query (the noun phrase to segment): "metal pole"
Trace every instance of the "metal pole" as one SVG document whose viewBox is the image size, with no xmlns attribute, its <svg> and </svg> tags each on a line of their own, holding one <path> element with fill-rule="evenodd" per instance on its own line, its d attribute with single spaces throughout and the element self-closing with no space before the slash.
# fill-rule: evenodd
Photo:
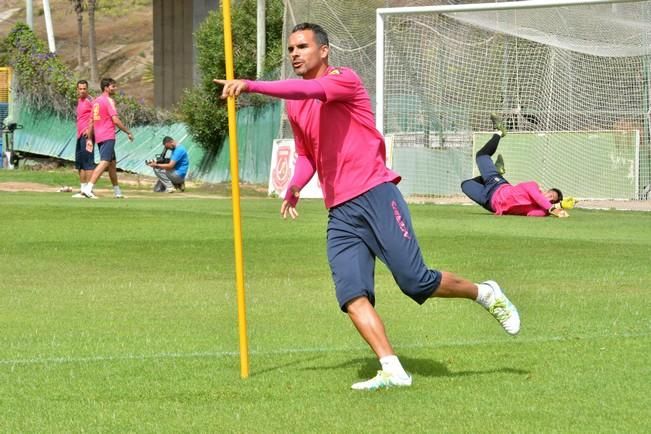
<svg viewBox="0 0 651 434">
<path fill-rule="evenodd" d="M 375 112 L 376 116 L 376 129 L 382 134 L 384 134 L 384 62 L 384 17 L 380 12 L 380 8 L 376 12 L 376 102 L 376 108 Z"/>
<path fill-rule="evenodd" d="M 51 53 L 55 53 L 56 51 L 54 35 L 52 22 L 50 10 L 49 0 L 42 0 L 43 7 L 44 11 L 44 15 L 46 27 L 48 42 L 49 49 Z"/>
<path fill-rule="evenodd" d="M 256 73 L 256 77 L 260 78 L 264 72 L 264 65 L 266 50 L 266 17 L 265 10 L 266 4 L 265 0 L 257 0 L 257 43 L 256 60 L 257 64 Z"/>
<path fill-rule="evenodd" d="M 33 4 L 32 0 L 26 0 L 26 23 L 30 29 L 33 29 Z"/>
</svg>

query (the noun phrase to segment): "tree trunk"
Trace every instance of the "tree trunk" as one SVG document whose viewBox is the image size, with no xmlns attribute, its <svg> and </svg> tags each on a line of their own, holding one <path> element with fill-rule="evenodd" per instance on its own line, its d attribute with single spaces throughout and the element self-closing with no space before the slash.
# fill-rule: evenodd
<svg viewBox="0 0 651 434">
<path fill-rule="evenodd" d="M 73 0 L 74 9 L 77 15 L 78 38 L 77 57 L 77 68 L 80 73 L 84 72 L 83 71 L 83 61 L 82 57 L 83 43 L 83 0 Z"/>
<path fill-rule="evenodd" d="M 97 84 L 99 81 L 98 77 L 97 56 L 95 32 L 95 18 L 96 0 L 88 0 L 89 36 L 89 52 L 90 74 L 90 79 L 92 83 Z"/>
</svg>

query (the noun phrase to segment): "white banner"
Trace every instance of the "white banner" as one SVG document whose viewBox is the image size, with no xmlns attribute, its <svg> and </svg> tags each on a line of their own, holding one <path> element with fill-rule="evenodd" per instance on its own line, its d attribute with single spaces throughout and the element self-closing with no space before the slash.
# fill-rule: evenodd
<svg viewBox="0 0 651 434">
<path fill-rule="evenodd" d="M 297 158 L 293 139 L 275 139 L 273 145 L 268 190 L 269 195 L 276 194 L 283 199 L 294 173 L 294 169 Z M 318 176 L 315 174 L 305 187 L 300 191 L 300 198 L 324 198 L 318 180 Z"/>
</svg>

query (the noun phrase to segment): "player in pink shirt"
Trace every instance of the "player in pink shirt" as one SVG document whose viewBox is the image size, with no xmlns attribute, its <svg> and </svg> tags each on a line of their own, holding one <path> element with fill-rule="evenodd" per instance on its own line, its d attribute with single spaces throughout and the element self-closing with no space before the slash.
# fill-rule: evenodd
<svg viewBox="0 0 651 434">
<path fill-rule="evenodd" d="M 78 171 L 80 179 L 80 189 L 83 190 L 85 186 L 90 179 L 95 166 L 94 160 L 93 145 L 92 141 L 87 143 L 89 125 L 91 120 L 92 108 L 92 99 L 88 93 L 88 82 L 85 80 L 78 80 L 77 87 L 78 100 L 76 112 L 76 127 L 77 131 L 76 138 L 75 161 L 75 166 Z M 72 197 L 81 198 L 85 197 L 81 193 L 77 193 Z"/>
<path fill-rule="evenodd" d="M 294 175 L 280 209 L 282 217 L 298 218 L 296 207 L 300 192 L 316 171 L 319 177 L 329 215 L 327 234 L 327 250 L 339 307 L 348 315 L 363 338 L 379 358 L 381 369 L 373 379 L 353 384 L 352 389 L 367 390 L 397 386 L 411 386 L 412 379 L 402 366 L 389 341 L 382 321 L 375 309 L 374 272 L 376 257 L 386 264 L 403 293 L 422 305 L 429 297 L 465 298 L 477 301 L 494 316 L 508 333 L 514 335 L 519 332 L 520 322 L 518 312 L 493 280 L 477 284 L 448 272 L 429 269 L 425 264 L 414 232 L 408 207 L 397 187 L 401 177 L 386 167 L 384 139 L 376 129 L 369 96 L 357 74 L 349 68 L 334 68 L 328 65 L 329 44 L 327 33 L 317 24 L 305 23 L 295 26 L 289 38 L 288 49 L 294 72 L 303 79 L 266 82 L 242 80 L 214 80 L 223 87 L 222 98 L 238 96 L 242 92 L 254 92 L 286 99 L 287 114 L 293 130 L 298 157 Z"/>
<path fill-rule="evenodd" d="M 88 144 L 92 146 L 93 138 L 97 144 L 100 155 L 100 162 L 93 172 L 91 178 L 81 192 L 86 197 L 95 199 L 96 197 L 92 190 L 95 184 L 104 171 L 108 169 L 110 180 L 113 186 L 114 194 L 115 198 L 124 198 L 118 183 L 115 149 L 116 136 L 115 131 L 115 126 L 127 134 L 129 140 L 133 142 L 133 135 L 122 123 L 118 116 L 114 101 L 112 97 L 117 88 L 115 80 L 108 78 L 103 78 L 100 84 L 102 91 L 102 95 L 94 100 L 92 114 L 89 130 Z"/>
<path fill-rule="evenodd" d="M 558 217 L 569 217 L 569 213 L 560 206 L 564 196 L 559 189 L 555 188 L 543 191 L 535 181 L 524 182 L 516 185 L 511 185 L 502 175 L 492 160 L 492 155 L 496 152 L 500 139 L 507 133 L 496 114 L 490 116 L 496 131 L 491 138 L 476 154 L 476 163 L 481 175 L 477 177 L 463 181 L 461 185 L 462 191 L 471 199 L 489 211 L 499 215 L 518 215 L 540 217 L 551 215 Z"/>
</svg>

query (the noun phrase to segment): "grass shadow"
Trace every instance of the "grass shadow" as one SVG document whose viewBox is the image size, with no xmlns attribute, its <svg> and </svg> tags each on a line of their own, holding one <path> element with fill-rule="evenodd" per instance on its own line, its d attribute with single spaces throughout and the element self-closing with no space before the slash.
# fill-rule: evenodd
<svg viewBox="0 0 651 434">
<path fill-rule="evenodd" d="M 255 372 L 251 373 L 251 377 L 258 376 L 270 372 L 280 370 L 284 368 L 292 367 L 297 365 L 315 360 L 321 358 L 320 356 L 312 356 L 310 357 L 297 359 L 286 363 L 280 364 L 274 364 L 273 366 L 263 369 L 256 369 Z"/>
<path fill-rule="evenodd" d="M 427 377 L 460 377 L 503 373 L 519 375 L 529 375 L 530 371 L 522 369 L 506 367 L 500 368 L 457 371 L 450 370 L 446 364 L 430 359 L 416 358 L 400 356 L 401 362 L 407 371 L 420 376 Z M 373 370 L 372 367 L 379 365 L 376 360 L 371 359 L 371 366 L 364 367 L 368 372 L 373 373 L 378 369 Z"/>
<path fill-rule="evenodd" d="M 407 371 L 415 375 L 425 377 L 459 377 L 485 375 L 499 373 L 504 373 L 518 375 L 529 375 L 530 371 L 522 369 L 512 368 L 499 368 L 474 370 L 454 371 L 450 370 L 446 364 L 430 359 L 417 358 L 400 356 L 401 362 Z M 373 377 L 380 368 L 378 360 L 371 357 L 359 358 L 351 359 L 343 363 L 327 366 L 320 366 L 306 367 L 301 369 L 308 370 L 339 369 L 347 368 L 353 366 L 359 366 L 358 373 L 361 378 Z"/>
</svg>

